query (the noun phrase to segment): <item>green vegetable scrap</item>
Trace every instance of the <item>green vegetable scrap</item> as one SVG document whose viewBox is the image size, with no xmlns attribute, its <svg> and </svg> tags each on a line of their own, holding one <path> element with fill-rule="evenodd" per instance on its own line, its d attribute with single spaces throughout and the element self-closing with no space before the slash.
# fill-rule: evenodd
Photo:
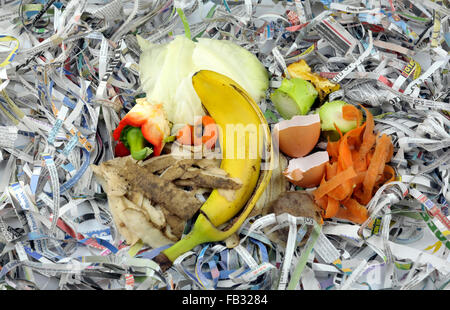
<svg viewBox="0 0 450 310">
<path fill-rule="evenodd" d="M 271 99 L 278 113 L 285 119 L 290 119 L 296 115 L 306 115 L 310 110 L 318 95 L 317 91 L 311 83 L 300 78 L 295 78 L 291 79 L 284 79 L 282 82 L 280 87 L 271 95 Z"/>
</svg>

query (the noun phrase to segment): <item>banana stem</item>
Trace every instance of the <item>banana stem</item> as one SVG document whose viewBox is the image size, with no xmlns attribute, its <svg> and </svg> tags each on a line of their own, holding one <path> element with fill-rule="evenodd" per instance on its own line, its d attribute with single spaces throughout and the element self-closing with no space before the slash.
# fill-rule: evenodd
<svg viewBox="0 0 450 310">
<path fill-rule="evenodd" d="M 170 247 L 163 251 L 162 251 L 172 263 L 179 256 L 192 249 L 198 245 L 206 242 L 217 241 L 216 238 L 211 238 L 211 231 L 209 231 L 210 223 L 208 219 L 201 213 L 197 218 L 191 231 L 187 235 Z M 206 225 L 205 221 L 209 223 L 209 225 Z"/>
<path fill-rule="evenodd" d="M 193 229 L 190 233 L 170 247 L 162 252 L 166 255 L 169 260 L 173 263 L 177 257 L 192 249 L 196 246 L 204 242 L 203 241 L 202 239 L 198 238 L 198 234 L 195 233 L 195 229 Z"/>
</svg>

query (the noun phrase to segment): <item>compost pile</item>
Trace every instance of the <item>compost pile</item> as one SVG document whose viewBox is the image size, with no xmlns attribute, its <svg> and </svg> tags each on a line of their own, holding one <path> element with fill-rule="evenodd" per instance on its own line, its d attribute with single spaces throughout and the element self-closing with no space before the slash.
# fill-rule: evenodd
<svg viewBox="0 0 450 310">
<path fill-rule="evenodd" d="M 448 289 L 450 284 L 449 239 L 450 120 L 449 67 L 450 34 L 448 1 L 413 0 L 353 1 L 306 0 L 284 1 L 129 0 L 14 1 L 0 1 L 0 285 L 2 289 L 125 289 L 129 290 L 266 289 L 315 290 Z M 213 188 L 236 190 L 243 184 L 225 174 L 215 159 L 201 158 L 184 163 L 171 161 L 149 172 L 134 171 L 130 157 L 118 157 L 117 141 L 112 134 L 126 114 L 149 94 L 169 96 L 172 76 L 161 76 L 159 80 L 143 79 L 139 61 L 147 49 L 178 44 L 184 40 L 194 41 L 199 50 L 208 47 L 208 40 L 227 40 L 256 56 L 267 73 L 267 86 L 262 93 L 251 93 L 253 80 L 246 85 L 273 133 L 297 126 L 316 126 L 317 135 L 308 150 L 291 154 L 281 142 L 271 179 L 253 211 L 234 235 L 220 242 L 203 243 L 177 257 L 169 270 L 161 269 L 154 258 L 192 230 L 194 216 Z M 110 167 L 116 161 L 118 170 L 126 168 L 137 189 L 132 193 L 99 179 L 99 167 Z M 141 225 L 133 212 L 140 212 L 157 226 L 152 235 L 143 238 L 136 229 L 125 236 L 123 227 Z M 119 203 L 112 207 L 110 197 L 122 190 L 120 199 L 136 206 L 118 226 L 118 218 L 126 213 Z M 172 126 L 163 142 L 168 146 L 180 137 Z M 305 183 L 309 171 L 320 166 L 322 170 L 312 183 Z M 187 114 L 175 109 L 167 115 L 178 120 Z M 225 68 L 228 59 L 223 48 L 218 68 Z M 176 221 L 183 204 L 193 208 Z M 229 63 L 239 63 L 240 54 L 230 54 Z M 185 146 L 184 151 L 195 153 L 196 146 Z M 174 159 L 160 149 L 162 159 Z M 298 103 L 297 93 L 309 94 Z M 153 191 L 156 185 L 169 193 Z M 185 200 L 186 187 L 193 191 Z M 153 198 L 163 206 L 150 205 Z M 152 88 L 157 82 L 167 88 Z M 152 176 L 140 183 L 146 172 Z M 164 53 L 155 53 L 155 62 Z M 304 118 L 319 114 L 320 119 Z"/>
</svg>

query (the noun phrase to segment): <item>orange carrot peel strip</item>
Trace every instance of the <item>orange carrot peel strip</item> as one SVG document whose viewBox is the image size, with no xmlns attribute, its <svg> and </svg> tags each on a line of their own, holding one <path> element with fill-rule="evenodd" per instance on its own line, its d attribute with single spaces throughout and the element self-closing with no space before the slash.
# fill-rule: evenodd
<svg viewBox="0 0 450 310">
<path fill-rule="evenodd" d="M 378 175 L 383 172 L 386 161 L 389 154 L 391 139 L 386 135 L 384 133 L 377 143 L 370 163 L 365 177 L 363 181 L 363 195 L 361 199 L 361 203 L 366 204 L 370 201 L 375 183 Z"/>
<path fill-rule="evenodd" d="M 339 154 L 339 145 L 341 140 L 335 141 L 334 142 L 329 140 L 329 138 L 328 137 L 327 147 L 327 151 L 332 161 L 337 161 Z"/>
<path fill-rule="evenodd" d="M 364 223 L 367 220 L 368 216 L 368 212 L 366 208 L 355 200 L 356 199 L 349 198 L 341 202 L 344 207 L 346 208 L 346 212 L 344 214 L 340 213 L 341 217 L 352 221 L 353 222 L 360 224 Z"/>
<path fill-rule="evenodd" d="M 374 126 L 374 120 L 373 116 L 367 109 L 362 106 L 361 107 L 365 110 L 366 114 L 366 123 L 365 121 L 366 127 L 363 136 L 363 140 L 359 150 L 360 154 L 360 158 L 364 158 L 371 149 L 375 143 L 376 141 L 376 137 L 374 133 L 373 134 Z"/>
<path fill-rule="evenodd" d="M 365 125 L 361 126 L 351 130 L 344 135 L 339 145 L 338 168 L 338 173 L 350 167 L 354 168 L 354 164 L 352 158 L 352 154 L 349 143 L 348 144 L 349 138 L 359 137 Z M 340 201 L 352 195 L 354 184 L 352 179 L 346 180 L 348 181 L 343 181 L 340 186 L 329 193 L 329 196 Z"/>
<path fill-rule="evenodd" d="M 326 218 L 330 218 L 334 217 L 337 213 L 339 209 L 340 204 L 339 201 L 333 198 L 328 196 L 327 209 L 326 207 L 325 213 L 323 217 Z"/>
<path fill-rule="evenodd" d="M 354 106 L 349 104 L 348 105 L 344 105 L 342 108 L 342 114 L 344 119 L 347 120 L 356 120 L 357 122 L 357 126 L 360 126 L 362 118 L 362 112 Z"/>
<path fill-rule="evenodd" d="M 348 120 L 357 120 L 358 126 L 343 135 L 335 123 L 336 129 L 340 136 L 340 140 L 332 142 L 328 139 L 327 149 L 330 159 L 326 166 L 325 174 L 319 186 L 313 193 L 316 202 L 322 210 L 322 218 L 329 218 L 335 217 L 349 220 L 360 225 L 368 219 L 368 212 L 365 206 L 370 200 L 374 192 L 383 184 L 395 180 L 395 170 L 387 164 L 393 156 L 394 149 L 391 139 L 385 134 L 378 138 L 374 132 L 374 118 L 368 110 L 361 106 L 366 112 L 366 121 L 361 125 L 362 113 L 356 107 L 349 105 L 343 109 L 344 118 Z"/>
<path fill-rule="evenodd" d="M 341 183 L 353 178 L 357 176 L 357 175 L 352 166 L 350 166 L 350 167 L 343 171 L 338 173 L 332 178 L 328 181 L 326 181 L 320 185 L 319 186 L 314 192 L 313 194 L 316 200 L 320 199 L 322 197 L 340 185 Z"/>
</svg>

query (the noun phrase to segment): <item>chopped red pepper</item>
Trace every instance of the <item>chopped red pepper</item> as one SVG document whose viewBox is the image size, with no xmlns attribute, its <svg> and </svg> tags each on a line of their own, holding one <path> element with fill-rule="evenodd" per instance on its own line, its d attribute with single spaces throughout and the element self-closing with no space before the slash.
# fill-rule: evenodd
<svg viewBox="0 0 450 310">
<path fill-rule="evenodd" d="M 189 125 L 184 126 L 177 134 L 177 141 L 182 144 L 187 145 L 197 145 L 204 144 L 208 148 L 213 148 L 217 140 L 218 134 L 218 129 L 214 120 L 209 116 L 203 116 L 200 120 L 195 123 L 195 126 Z"/>
<path fill-rule="evenodd" d="M 136 100 L 136 104 L 125 116 L 119 123 L 118 127 L 113 131 L 113 136 L 116 141 L 120 139 L 122 130 L 128 125 L 129 126 L 141 128 L 143 137 L 153 146 L 153 150 L 154 156 L 159 156 L 164 145 L 164 136 L 169 134 L 170 130 L 168 126 L 168 122 L 165 116 L 162 104 L 152 104 L 148 102 L 143 98 L 141 98 Z"/>
<path fill-rule="evenodd" d="M 208 116 L 203 116 L 201 120 L 197 122 L 195 127 L 201 129 L 200 133 L 195 130 L 194 131 L 194 142 L 195 146 L 200 144 L 197 137 L 201 137 L 201 143 L 205 145 L 208 148 L 213 148 L 216 142 L 218 135 L 218 130 L 215 122 L 212 117 Z"/>
<path fill-rule="evenodd" d="M 126 147 L 120 140 L 116 145 L 115 150 L 115 156 L 118 157 L 122 157 L 130 155 L 130 152 Z"/>
<path fill-rule="evenodd" d="M 182 144 L 185 145 L 192 145 L 193 139 L 193 126 L 191 125 L 186 125 L 181 129 L 179 130 L 176 136 L 177 141 Z"/>
</svg>

